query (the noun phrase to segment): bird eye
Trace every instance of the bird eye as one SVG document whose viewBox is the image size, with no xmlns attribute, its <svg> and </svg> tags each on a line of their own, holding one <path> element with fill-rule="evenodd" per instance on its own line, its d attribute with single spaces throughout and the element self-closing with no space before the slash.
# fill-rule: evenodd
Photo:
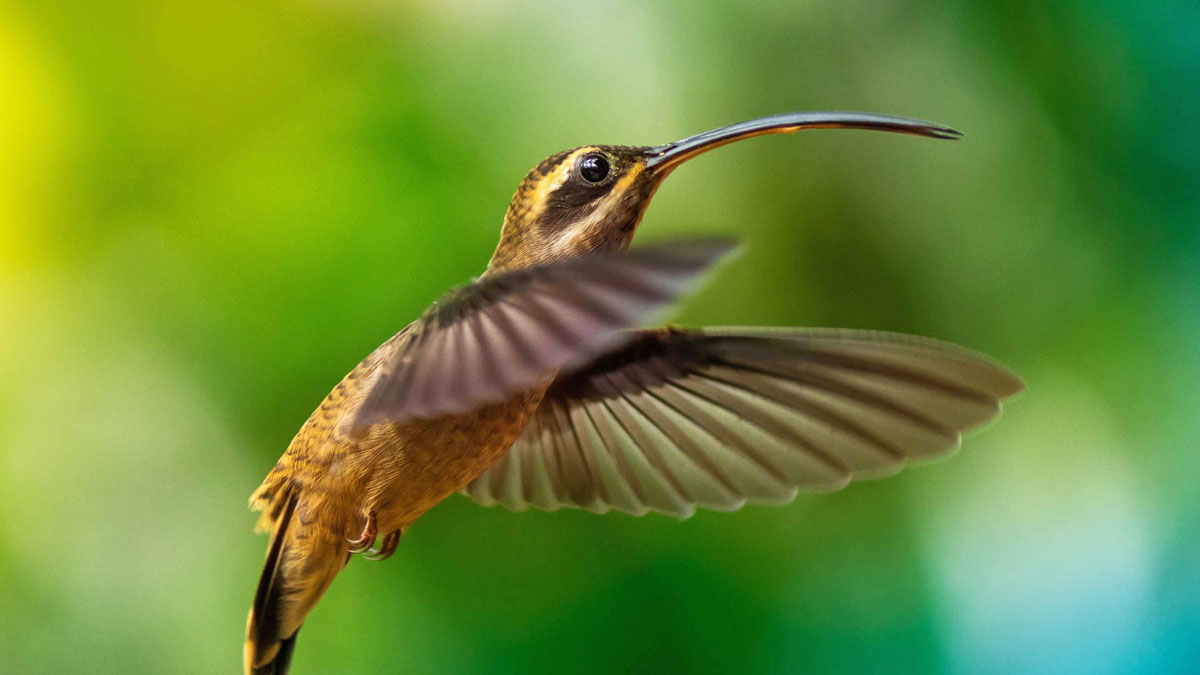
<svg viewBox="0 0 1200 675">
<path fill-rule="evenodd" d="M 608 177 L 610 170 L 610 166 L 608 161 L 602 154 L 590 154 L 583 157 L 579 164 L 579 173 L 587 182 L 595 184 L 600 183 Z"/>
</svg>

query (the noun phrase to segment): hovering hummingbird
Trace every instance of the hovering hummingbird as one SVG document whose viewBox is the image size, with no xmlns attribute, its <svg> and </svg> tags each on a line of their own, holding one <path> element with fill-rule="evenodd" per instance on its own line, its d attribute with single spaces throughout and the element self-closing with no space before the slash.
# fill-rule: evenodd
<svg viewBox="0 0 1200 675">
<path fill-rule="evenodd" d="M 1023 389 L 1020 379 L 986 358 L 947 343 L 881 332 L 796 328 L 643 328 L 735 247 L 730 239 L 691 240 L 631 250 L 627 249 L 655 189 L 681 163 L 714 148 L 749 137 L 815 128 L 873 129 L 944 139 L 959 138 L 957 131 L 927 122 L 865 113 L 809 112 L 776 115 L 727 126 L 657 147 L 588 145 L 550 155 L 527 174 L 507 209 L 498 245 L 482 277 L 446 296 L 364 359 L 324 399 L 250 500 L 271 540 L 247 625 L 245 673 L 286 673 L 303 620 L 354 553 L 378 561 L 392 555 L 402 534 L 427 510 L 458 490 L 484 505 L 500 504 L 512 510 L 573 508 L 689 517 L 697 507 L 730 511 L 748 503 L 786 504 L 800 489 L 837 490 L 853 479 L 890 475 L 910 460 L 936 456 L 957 447 L 962 433 L 997 416 L 1001 400 Z"/>
</svg>

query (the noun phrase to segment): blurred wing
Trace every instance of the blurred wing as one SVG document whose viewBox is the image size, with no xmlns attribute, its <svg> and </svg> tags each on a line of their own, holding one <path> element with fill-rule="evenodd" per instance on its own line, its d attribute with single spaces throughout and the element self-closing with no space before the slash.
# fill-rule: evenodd
<svg viewBox="0 0 1200 675">
<path fill-rule="evenodd" d="M 592 255 L 482 278 L 445 296 L 399 337 L 400 341 L 380 366 L 381 371 L 356 418 L 356 429 L 376 423 L 465 412 L 483 404 L 499 402 L 630 339 L 629 329 L 641 325 L 649 316 L 673 303 L 700 275 L 735 247 L 731 239 L 678 242 L 633 250 Z"/>
<path fill-rule="evenodd" d="M 1001 400 L 1023 389 L 1020 379 L 983 357 L 946 343 L 894 334 L 850 330 L 737 328 L 733 329 L 668 329 L 638 333 L 637 338 L 577 371 L 557 378 L 521 438 L 497 463 L 462 491 L 483 505 L 501 504 L 510 509 L 577 507 L 601 513 L 613 509 L 637 515 L 654 511 L 686 519 L 698 507 L 733 511 L 747 502 L 784 504 L 802 488 L 823 491 L 840 489 L 852 479 L 891 475 L 909 461 L 938 455 L 958 447 L 961 434 L 997 416 Z"/>
</svg>

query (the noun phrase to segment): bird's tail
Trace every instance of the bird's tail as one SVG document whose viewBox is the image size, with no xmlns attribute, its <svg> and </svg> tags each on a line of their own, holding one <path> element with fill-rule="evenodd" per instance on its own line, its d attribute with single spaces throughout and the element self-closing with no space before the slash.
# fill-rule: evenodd
<svg viewBox="0 0 1200 675">
<path fill-rule="evenodd" d="M 278 514 L 266 560 L 247 622 L 247 633 L 244 648 L 244 675 L 284 675 L 288 671 L 298 632 L 303 620 L 348 560 L 349 554 L 340 535 L 315 523 L 310 526 L 303 525 L 294 516 L 301 496 L 294 492 L 285 497 L 284 506 Z"/>
</svg>

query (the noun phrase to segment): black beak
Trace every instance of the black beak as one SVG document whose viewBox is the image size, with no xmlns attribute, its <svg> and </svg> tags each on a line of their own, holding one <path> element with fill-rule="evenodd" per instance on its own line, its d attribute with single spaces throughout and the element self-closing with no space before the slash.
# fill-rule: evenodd
<svg viewBox="0 0 1200 675">
<path fill-rule="evenodd" d="M 924 121 L 890 116 L 856 112 L 798 112 L 769 116 L 714 129 L 671 143 L 650 148 L 646 152 L 646 167 L 663 177 L 681 163 L 707 151 L 735 141 L 766 134 L 790 134 L 803 129 L 815 128 L 850 129 L 864 129 L 909 134 L 941 139 L 957 139 L 962 135 L 953 129 Z"/>
</svg>

